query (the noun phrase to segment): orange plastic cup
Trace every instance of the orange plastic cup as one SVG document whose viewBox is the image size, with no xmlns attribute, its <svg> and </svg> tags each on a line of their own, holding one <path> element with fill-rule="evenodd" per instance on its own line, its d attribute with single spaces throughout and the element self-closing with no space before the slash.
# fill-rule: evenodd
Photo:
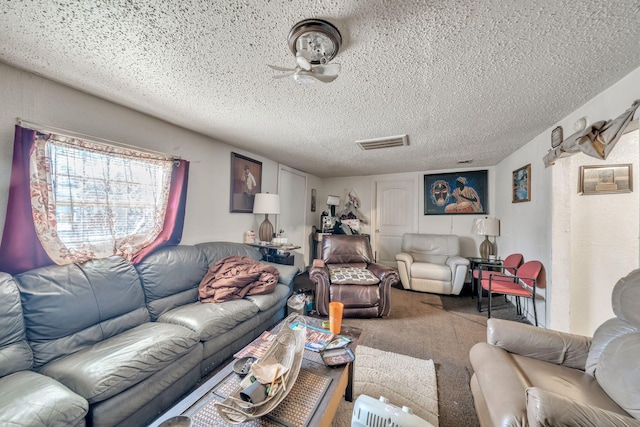
<svg viewBox="0 0 640 427">
<path fill-rule="evenodd" d="M 341 324 L 343 312 L 344 305 L 340 302 L 329 302 L 329 313 L 330 327 L 330 331 L 335 334 L 339 334 L 341 329 Z"/>
</svg>

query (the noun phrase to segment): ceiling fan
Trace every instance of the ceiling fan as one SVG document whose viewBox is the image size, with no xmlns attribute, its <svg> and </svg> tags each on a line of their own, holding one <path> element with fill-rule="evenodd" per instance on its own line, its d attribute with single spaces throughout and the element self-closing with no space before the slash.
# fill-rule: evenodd
<svg viewBox="0 0 640 427">
<path fill-rule="evenodd" d="M 289 48 L 296 58 L 296 68 L 288 68 L 271 65 L 267 65 L 274 70 L 287 72 L 287 74 L 272 76 L 276 78 L 282 78 L 292 76 L 297 83 L 312 83 L 317 80 L 326 83 L 332 82 L 337 78 L 340 71 L 340 63 L 328 64 L 337 54 L 342 42 L 342 38 L 338 29 L 327 21 L 316 19 L 308 19 L 295 24 L 291 30 L 288 37 Z"/>
</svg>

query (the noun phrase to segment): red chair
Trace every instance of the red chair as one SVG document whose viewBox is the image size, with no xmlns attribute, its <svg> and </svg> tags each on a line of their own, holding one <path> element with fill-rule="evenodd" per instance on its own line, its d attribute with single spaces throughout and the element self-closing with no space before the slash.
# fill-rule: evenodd
<svg viewBox="0 0 640 427">
<path fill-rule="evenodd" d="M 515 275 L 518 269 L 524 261 L 523 255 L 518 253 L 508 255 L 501 263 L 484 263 L 480 262 L 475 264 L 472 274 L 473 274 L 473 290 L 477 290 L 478 294 L 478 311 L 481 312 L 482 308 L 482 288 L 479 284 L 484 274 L 485 280 L 490 272 L 496 272 L 501 273 L 504 275 Z"/>
<path fill-rule="evenodd" d="M 523 264 L 517 269 L 517 273 L 512 276 L 497 272 L 489 272 L 488 277 L 485 276 L 480 280 L 481 288 L 488 292 L 488 318 L 491 318 L 492 295 L 493 293 L 516 297 L 516 306 L 518 315 L 522 315 L 522 308 L 520 302 L 520 297 L 532 299 L 534 315 L 535 325 L 538 326 L 537 314 L 535 301 L 536 293 L 536 287 L 544 287 L 546 283 L 545 272 L 543 265 L 538 261 L 528 261 Z"/>
</svg>

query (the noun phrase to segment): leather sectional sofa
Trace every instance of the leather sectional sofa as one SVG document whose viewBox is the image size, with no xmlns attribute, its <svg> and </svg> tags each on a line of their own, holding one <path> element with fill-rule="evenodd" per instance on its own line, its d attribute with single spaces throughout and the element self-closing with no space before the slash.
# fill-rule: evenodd
<svg viewBox="0 0 640 427">
<path fill-rule="evenodd" d="M 297 267 L 273 264 L 279 271 L 279 282 L 274 292 L 221 303 L 200 303 L 197 298 L 198 286 L 211 264 L 229 255 L 241 255 L 260 260 L 262 255 L 256 248 L 238 243 L 212 242 L 193 246 L 181 245 L 160 249 L 135 266 L 118 256 L 79 264 L 44 267 L 13 276 L 0 272 L 0 421 L 0 425 L 49 426 L 109 426 L 122 425 L 141 426 L 152 420 L 190 389 L 204 376 L 285 316 L 287 298 L 292 292 Z"/>
<path fill-rule="evenodd" d="M 474 370 L 470 384 L 479 421 L 481 426 L 609 426 L 640 427 L 640 369 L 638 352 L 640 348 L 640 313 L 637 308 L 640 297 L 640 268 L 618 281 L 612 293 L 612 306 L 615 317 L 603 323 L 595 332 L 593 338 L 548 330 L 524 324 L 492 318 L 488 320 L 487 343 L 478 343 L 470 350 L 470 360 Z"/>
</svg>

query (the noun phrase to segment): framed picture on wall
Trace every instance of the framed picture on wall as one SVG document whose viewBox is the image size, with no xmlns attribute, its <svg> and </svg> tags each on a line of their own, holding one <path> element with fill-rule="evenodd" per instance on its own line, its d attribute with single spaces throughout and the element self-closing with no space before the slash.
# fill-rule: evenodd
<svg viewBox="0 0 640 427">
<path fill-rule="evenodd" d="M 632 164 L 619 164 L 615 165 L 581 166 L 579 174 L 580 179 L 579 186 L 579 192 L 584 195 L 622 193 L 632 192 Z"/>
<path fill-rule="evenodd" d="M 315 212 L 316 210 L 316 189 L 312 189 L 311 192 L 311 212 Z"/>
<path fill-rule="evenodd" d="M 430 174 L 424 175 L 424 215 L 474 214 L 488 214 L 487 204 L 488 200 L 488 170 L 478 170 L 448 173 Z"/>
<path fill-rule="evenodd" d="M 255 194 L 261 192 L 262 162 L 257 161 L 233 152 L 231 154 L 230 203 L 230 212 L 245 213 L 252 213 Z"/>
<path fill-rule="evenodd" d="M 513 171 L 512 176 L 512 203 L 526 202 L 531 200 L 531 163 Z"/>
</svg>

